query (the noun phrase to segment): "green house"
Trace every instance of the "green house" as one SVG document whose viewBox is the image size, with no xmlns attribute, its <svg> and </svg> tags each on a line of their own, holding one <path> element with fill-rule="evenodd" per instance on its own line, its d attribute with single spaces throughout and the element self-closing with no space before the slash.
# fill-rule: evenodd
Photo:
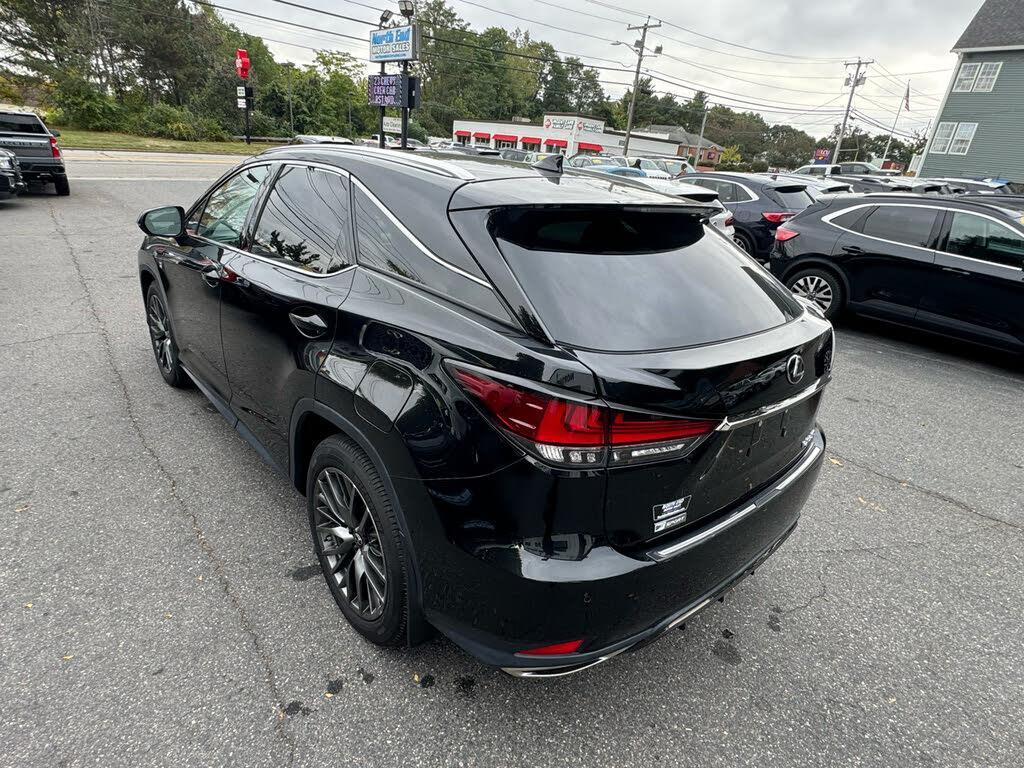
<svg viewBox="0 0 1024 768">
<path fill-rule="evenodd" d="M 920 169 L 920 176 L 937 177 L 997 177 L 1024 184 L 1024 0 L 986 0 L 953 48 L 958 60 L 934 124 Z"/>
</svg>

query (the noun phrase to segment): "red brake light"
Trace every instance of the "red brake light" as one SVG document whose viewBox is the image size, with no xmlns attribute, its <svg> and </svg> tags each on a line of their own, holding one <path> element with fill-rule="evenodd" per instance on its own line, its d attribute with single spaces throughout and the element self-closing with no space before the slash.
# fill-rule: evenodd
<svg viewBox="0 0 1024 768">
<path fill-rule="evenodd" d="M 798 236 L 800 232 L 781 226 L 775 230 L 775 240 L 782 242 L 789 240 Z"/>
<path fill-rule="evenodd" d="M 579 639 L 531 649 L 519 651 L 519 655 L 535 656 L 558 655 L 575 653 L 583 643 L 583 639 Z"/>
<path fill-rule="evenodd" d="M 453 373 L 466 390 L 477 398 L 504 427 L 515 434 L 536 442 L 570 446 L 597 446 L 603 444 L 605 432 L 603 408 L 559 399 L 521 388 L 464 370 L 455 369 Z"/>
<path fill-rule="evenodd" d="M 611 462 L 617 464 L 685 455 L 703 438 L 717 429 L 719 421 L 666 417 L 609 408 L 605 405 L 576 402 L 495 379 L 485 375 L 453 367 L 452 373 L 465 390 L 504 428 L 513 434 L 530 442 L 535 451 L 547 460 L 570 465 L 598 465 L 604 463 L 606 449 L 610 449 Z"/>
<path fill-rule="evenodd" d="M 791 218 L 797 214 L 790 212 L 762 212 L 762 218 L 769 223 L 778 224 Z"/>
<path fill-rule="evenodd" d="M 61 158 L 61 151 L 57 143 L 56 137 L 51 136 L 49 140 L 51 149 L 51 154 L 53 158 Z"/>
</svg>

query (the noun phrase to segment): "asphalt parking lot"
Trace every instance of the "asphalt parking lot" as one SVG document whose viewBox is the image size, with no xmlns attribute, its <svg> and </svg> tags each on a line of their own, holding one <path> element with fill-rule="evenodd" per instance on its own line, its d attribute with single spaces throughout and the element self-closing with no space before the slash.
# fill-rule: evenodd
<svg viewBox="0 0 1024 768">
<path fill-rule="evenodd" d="M 874 324 L 846 323 L 839 329 L 836 371 L 822 414 L 829 456 L 797 531 L 776 556 L 724 601 L 654 645 L 579 675 L 545 682 L 513 679 L 480 665 L 444 639 L 407 651 L 380 650 L 358 639 L 327 594 L 312 553 L 303 500 L 246 445 L 197 391 L 172 391 L 159 378 L 147 337 L 135 264 L 140 209 L 192 200 L 235 159 L 69 152 L 71 198 L 32 194 L 0 206 L 0 766 L 287 765 L 399 766 L 884 765 L 1020 766 L 1024 761 L 1024 493 L 1024 367 L 1019 361 Z"/>
</svg>

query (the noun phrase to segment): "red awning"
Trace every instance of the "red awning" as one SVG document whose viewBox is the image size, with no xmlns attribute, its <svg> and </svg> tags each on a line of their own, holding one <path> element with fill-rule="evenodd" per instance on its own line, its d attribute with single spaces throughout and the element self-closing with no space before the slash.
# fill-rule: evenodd
<svg viewBox="0 0 1024 768">
<path fill-rule="evenodd" d="M 458 130 L 454 132 L 456 136 L 465 137 L 467 137 L 471 135 L 469 131 L 465 130 Z"/>
<path fill-rule="evenodd" d="M 494 134 L 494 139 L 497 140 L 517 142 L 518 137 L 514 135 L 500 134 Z"/>
<path fill-rule="evenodd" d="M 525 144 L 541 144 L 541 138 L 537 137 L 522 137 L 522 142 Z"/>
<path fill-rule="evenodd" d="M 598 152 L 603 151 L 603 146 L 599 144 L 590 143 L 584 142 L 578 142 L 578 150 L 585 150 L 594 151 Z"/>
<path fill-rule="evenodd" d="M 563 147 L 567 147 L 567 140 L 563 139 L 546 139 L 544 143 L 549 146 Z"/>
<path fill-rule="evenodd" d="M 491 135 L 485 132 L 474 132 L 473 137 L 477 139 L 490 139 Z"/>
</svg>

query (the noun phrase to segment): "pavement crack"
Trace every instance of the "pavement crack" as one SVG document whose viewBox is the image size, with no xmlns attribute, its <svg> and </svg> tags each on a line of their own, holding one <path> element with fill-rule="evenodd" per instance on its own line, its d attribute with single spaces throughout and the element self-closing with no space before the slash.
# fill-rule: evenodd
<svg viewBox="0 0 1024 768">
<path fill-rule="evenodd" d="M 786 609 L 782 611 L 782 615 L 788 615 L 808 609 L 817 601 L 825 599 L 828 593 L 827 587 L 824 576 L 824 570 L 817 575 L 820 587 L 819 591 L 808 597 L 808 599 L 802 603 Z"/>
<path fill-rule="evenodd" d="M 207 537 L 197 515 L 180 496 L 176 479 L 147 438 L 125 379 L 115 361 L 114 349 L 109 332 L 98 311 L 96 302 L 67 233 L 61 224 L 51 202 L 48 211 L 57 232 L 66 246 L 76 277 L 86 298 L 86 305 L 96 324 L 106 358 L 116 380 L 131 427 L 136 434 L 144 450 L 168 485 L 170 496 L 190 525 L 198 546 L 211 564 L 221 589 L 236 612 L 241 629 L 249 639 L 263 668 L 265 680 L 274 700 L 275 709 L 274 724 L 275 732 L 288 749 L 289 755 L 288 766 L 293 764 L 297 747 L 294 737 L 287 731 L 284 700 L 274 670 L 274 661 L 270 651 L 263 646 L 251 616 L 234 589 L 226 572 L 223 561 Z"/>
<path fill-rule="evenodd" d="M 66 331 L 36 338 L 19 340 L 0 344 L 0 348 L 6 348 L 19 345 L 38 343 L 71 336 L 94 335 L 98 332 L 94 331 Z"/>
<path fill-rule="evenodd" d="M 1024 525 L 979 510 L 963 501 L 943 492 L 920 485 L 908 479 L 889 474 L 866 464 L 830 450 L 830 454 L 841 461 L 884 480 L 897 484 L 902 487 L 910 489 L 951 506 L 965 513 L 997 524 L 1001 524 L 1018 531 L 1024 531 Z"/>
</svg>

